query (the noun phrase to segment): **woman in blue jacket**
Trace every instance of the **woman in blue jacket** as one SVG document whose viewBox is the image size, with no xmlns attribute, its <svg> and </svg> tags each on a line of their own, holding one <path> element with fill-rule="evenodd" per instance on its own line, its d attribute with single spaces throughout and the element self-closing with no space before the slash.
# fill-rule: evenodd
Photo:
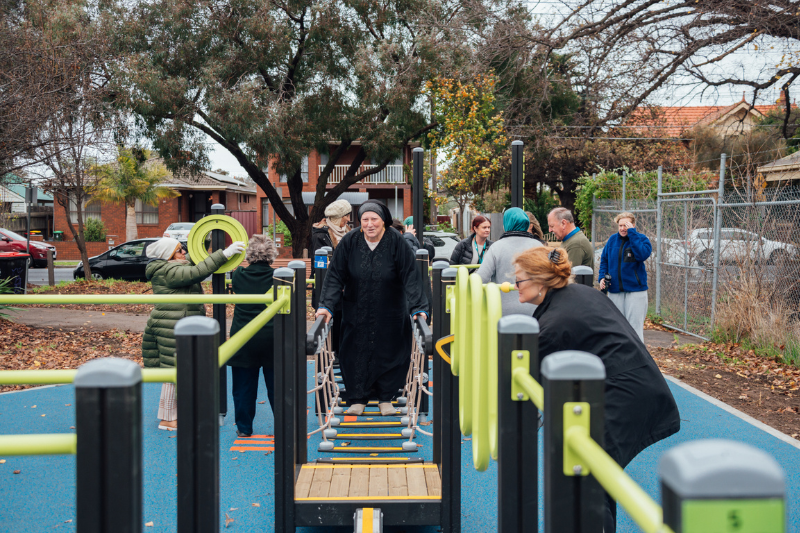
<svg viewBox="0 0 800 533">
<path fill-rule="evenodd" d="M 643 342 L 643 326 L 648 307 L 647 288 L 647 276 L 644 261 L 652 254 L 652 247 L 648 238 L 637 231 L 635 215 L 629 212 L 624 212 L 617 215 L 614 220 L 618 225 L 618 233 L 611 236 L 604 246 L 599 267 L 599 283 L 601 289 L 608 289 L 608 296 L 629 322 Z M 606 273 L 610 275 L 610 282 L 607 288 L 605 278 Z"/>
</svg>

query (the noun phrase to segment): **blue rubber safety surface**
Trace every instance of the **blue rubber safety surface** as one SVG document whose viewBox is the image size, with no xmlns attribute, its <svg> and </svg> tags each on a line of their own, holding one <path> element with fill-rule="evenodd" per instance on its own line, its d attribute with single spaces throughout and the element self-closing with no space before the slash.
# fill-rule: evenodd
<svg viewBox="0 0 800 533">
<path fill-rule="evenodd" d="M 29 457 L 5 457 L 0 467 L 0 532 L 76 531 L 75 482 L 75 456 L 33 456 Z M 684 442 L 704 438 L 723 438 L 746 442 L 770 453 L 783 467 L 787 477 L 788 532 L 800 532 L 800 450 L 786 443 L 675 385 L 669 383 L 681 411 L 682 429 L 680 433 L 645 450 L 625 470 L 657 501 L 661 501 L 657 473 L 658 458 L 669 448 Z M 220 529 L 225 530 L 226 516 L 234 520 L 227 525 L 230 531 L 274 531 L 274 454 L 267 450 L 236 452 L 229 451 L 236 439 L 232 401 L 229 397 L 229 413 L 220 432 Z M 144 384 L 144 521 L 153 525 L 142 529 L 147 533 L 176 532 L 176 433 L 157 430 L 156 413 L 160 390 L 160 384 Z M 74 432 L 74 390 L 72 386 L 57 386 L 0 395 L 0 434 Z M 492 462 L 486 473 L 477 473 L 472 466 L 471 440 L 462 436 L 462 531 L 480 533 L 496 530 L 497 463 Z M 255 434 L 273 435 L 273 420 L 262 381 L 260 387 L 258 411 L 254 427 Z M 619 510 L 618 531 L 622 533 L 639 531 L 624 511 Z M 431 459 L 431 439 L 420 435 L 415 441 L 423 446 L 417 455 Z M 309 438 L 309 459 L 318 458 L 317 445 L 321 439 L 319 433 Z M 353 528 L 297 528 L 303 532 L 335 531 L 346 532 Z M 387 530 L 432 533 L 438 528 L 387 528 Z M 353 445 L 365 443 L 387 446 L 387 441 L 353 441 Z M 315 421 L 312 410 L 309 416 L 309 428 Z"/>
</svg>

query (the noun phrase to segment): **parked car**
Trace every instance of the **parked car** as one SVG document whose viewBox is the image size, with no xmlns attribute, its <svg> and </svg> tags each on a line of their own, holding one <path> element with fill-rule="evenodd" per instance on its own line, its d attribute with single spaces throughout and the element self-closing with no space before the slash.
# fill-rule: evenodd
<svg viewBox="0 0 800 533">
<path fill-rule="evenodd" d="M 430 238 L 433 243 L 435 250 L 435 254 L 434 261 L 439 260 L 449 261 L 455 247 L 460 241 L 456 233 L 452 233 L 440 231 L 424 231 L 424 237 Z"/>
<path fill-rule="evenodd" d="M 110 278 L 137 281 L 147 281 L 145 273 L 146 265 L 152 259 L 147 257 L 146 252 L 147 247 L 159 239 L 153 238 L 144 238 L 123 243 L 97 256 L 89 258 L 89 264 L 91 268 L 91 275 L 93 279 L 106 279 Z M 81 279 L 85 277 L 84 266 L 82 260 L 73 271 L 73 279 Z"/>
<path fill-rule="evenodd" d="M 744 260 L 765 261 L 770 264 L 781 264 L 787 261 L 793 261 L 798 259 L 798 250 L 794 245 L 778 241 L 769 240 L 753 232 L 735 228 L 720 228 L 719 233 L 719 258 L 721 263 L 735 262 Z M 714 241 L 714 233 L 713 228 L 699 228 L 690 232 L 689 239 L 685 242 L 691 260 L 695 259 L 699 266 L 709 266 L 713 265 Z"/>
<path fill-rule="evenodd" d="M 186 243 L 190 232 L 195 223 L 193 222 L 176 222 L 169 225 L 161 237 L 167 237 L 176 239 L 182 243 Z"/>
<path fill-rule="evenodd" d="M 9 252 L 26 253 L 26 238 L 12 231 L 0 227 L 0 252 Z M 31 258 L 33 267 L 47 267 L 47 250 L 53 249 L 53 259 L 56 260 L 57 250 L 53 245 L 37 241 L 30 241 L 30 248 Z"/>
</svg>

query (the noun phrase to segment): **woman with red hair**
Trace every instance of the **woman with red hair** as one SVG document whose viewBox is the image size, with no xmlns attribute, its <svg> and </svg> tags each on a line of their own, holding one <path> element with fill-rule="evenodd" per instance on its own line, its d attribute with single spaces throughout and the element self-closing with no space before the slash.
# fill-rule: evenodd
<svg viewBox="0 0 800 533">
<path fill-rule="evenodd" d="M 481 264 L 483 260 L 485 253 L 493 243 L 489 238 L 491 227 L 491 223 L 485 216 L 479 215 L 473 219 L 471 226 L 472 234 L 468 237 L 457 244 L 453 251 L 450 260 L 450 265 L 458 265 Z"/>
</svg>

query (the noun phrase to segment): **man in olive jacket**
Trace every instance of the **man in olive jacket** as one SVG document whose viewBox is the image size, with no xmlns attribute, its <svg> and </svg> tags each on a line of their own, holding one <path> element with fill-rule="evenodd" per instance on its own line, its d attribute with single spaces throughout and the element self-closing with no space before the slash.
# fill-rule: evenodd
<svg viewBox="0 0 800 533">
<path fill-rule="evenodd" d="M 573 267 L 581 265 L 588 266 L 594 270 L 594 251 L 590 241 L 580 229 L 576 227 L 573 215 L 567 208 L 559 207 L 552 210 L 548 215 L 548 219 L 549 231 L 553 232 L 558 239 L 562 241 L 562 246 L 567 252 L 569 260 Z"/>
</svg>

